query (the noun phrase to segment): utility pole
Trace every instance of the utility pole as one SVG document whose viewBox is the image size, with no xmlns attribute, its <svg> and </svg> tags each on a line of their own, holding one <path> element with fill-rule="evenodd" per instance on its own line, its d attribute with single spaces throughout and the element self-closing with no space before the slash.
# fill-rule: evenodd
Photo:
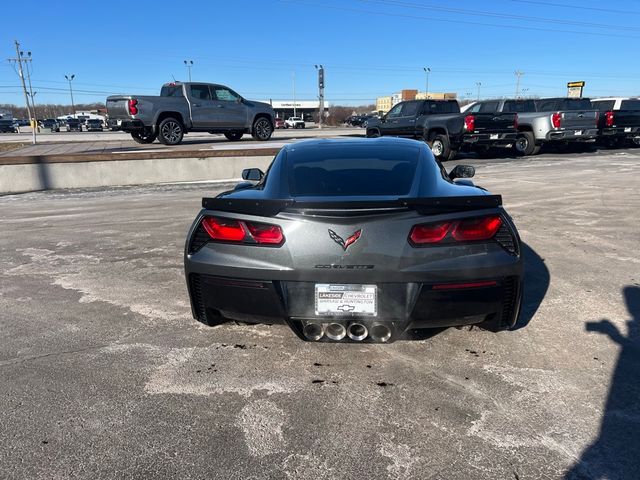
<svg viewBox="0 0 640 480">
<path fill-rule="evenodd" d="M 524 72 L 517 70 L 514 73 L 517 78 L 516 89 L 516 93 L 515 95 L 517 100 L 519 93 L 520 89 L 519 88 L 520 82 L 520 78 L 523 74 L 524 76 Z"/>
<path fill-rule="evenodd" d="M 292 116 L 296 117 L 296 104 L 295 85 L 295 71 L 292 71 L 292 81 L 293 105 L 293 109 L 294 115 Z"/>
<path fill-rule="evenodd" d="M 65 75 L 65 77 L 67 80 L 69 84 L 70 93 L 72 106 L 73 114 L 75 118 L 76 111 L 75 113 L 75 108 L 73 96 L 72 85 L 71 83 L 74 78 L 75 78 L 75 74 L 73 74 L 70 76 Z"/>
<path fill-rule="evenodd" d="M 184 60 L 184 65 L 187 67 L 188 71 L 189 82 L 191 82 L 191 69 L 194 63 L 193 60 Z"/>
<path fill-rule="evenodd" d="M 18 67 L 17 72 L 21 80 L 22 85 L 27 109 L 30 121 L 32 121 L 32 115 L 26 86 L 24 76 L 23 66 L 22 65 L 24 52 L 20 52 L 20 44 L 16 39 L 15 44 L 17 57 L 8 59 L 10 63 L 11 62 L 15 63 Z M 33 144 L 37 144 L 36 132 L 35 126 L 32 130 L 32 140 Z"/>
<path fill-rule="evenodd" d="M 31 99 L 31 103 L 33 111 L 33 115 L 35 123 L 37 129 L 37 113 L 35 103 L 35 96 L 37 92 L 34 93 L 32 87 L 31 78 L 32 68 L 32 64 L 31 51 L 27 51 L 27 57 L 23 60 L 25 63 L 25 68 L 27 75 L 29 90 L 29 94 Z"/>
<path fill-rule="evenodd" d="M 477 101 L 481 100 L 480 99 L 480 92 L 481 82 L 476 82 L 477 92 Z"/>
<path fill-rule="evenodd" d="M 428 99 L 429 99 L 428 91 L 429 85 L 429 77 L 430 71 L 431 71 L 429 67 L 424 67 L 423 69 L 426 75 L 425 94 L 425 98 Z"/>
<path fill-rule="evenodd" d="M 315 67 L 318 71 L 319 104 L 319 114 L 318 121 L 320 130 L 322 128 L 322 124 L 324 113 L 324 67 L 321 65 L 315 65 Z"/>
</svg>

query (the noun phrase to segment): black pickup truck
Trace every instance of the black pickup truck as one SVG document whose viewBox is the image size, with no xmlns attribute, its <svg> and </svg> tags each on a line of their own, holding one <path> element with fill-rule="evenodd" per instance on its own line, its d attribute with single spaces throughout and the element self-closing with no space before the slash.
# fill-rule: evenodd
<svg viewBox="0 0 640 480">
<path fill-rule="evenodd" d="M 614 98 L 603 98 L 591 100 L 593 107 L 599 111 L 598 128 L 599 141 L 609 148 L 614 148 L 623 147 L 630 143 L 637 146 L 640 145 L 640 98 L 612 97 Z"/>
<path fill-rule="evenodd" d="M 367 137 L 390 136 L 406 137 L 424 140 L 429 144 L 435 156 L 441 160 L 451 160 L 458 151 L 474 151 L 484 154 L 495 148 L 511 148 L 516 140 L 517 130 L 517 113 L 461 113 L 457 100 L 414 100 L 398 103 L 380 120 L 370 119 L 367 125 Z"/>
</svg>

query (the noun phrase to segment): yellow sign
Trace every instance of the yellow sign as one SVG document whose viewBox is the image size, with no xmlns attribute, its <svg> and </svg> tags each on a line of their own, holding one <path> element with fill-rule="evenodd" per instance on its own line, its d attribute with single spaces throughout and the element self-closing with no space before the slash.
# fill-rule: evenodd
<svg viewBox="0 0 640 480">
<path fill-rule="evenodd" d="M 567 88 L 578 87 L 584 87 L 585 85 L 585 81 L 578 81 L 574 82 L 568 82 L 567 84 Z"/>
</svg>

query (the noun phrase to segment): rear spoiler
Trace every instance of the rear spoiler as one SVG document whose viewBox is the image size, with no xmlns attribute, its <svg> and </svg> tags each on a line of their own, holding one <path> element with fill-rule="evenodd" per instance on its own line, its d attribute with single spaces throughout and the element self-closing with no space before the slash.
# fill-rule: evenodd
<svg viewBox="0 0 640 480">
<path fill-rule="evenodd" d="M 285 210 L 311 210 L 330 211 L 361 210 L 412 209 L 422 213 L 441 213 L 473 210 L 498 207 L 502 205 L 502 197 L 498 195 L 481 195 L 477 196 L 436 197 L 418 198 L 404 198 L 393 200 L 369 201 L 300 202 L 293 199 L 261 200 L 252 199 L 220 198 L 202 198 L 202 205 L 203 209 L 245 214 L 272 217 Z"/>
</svg>

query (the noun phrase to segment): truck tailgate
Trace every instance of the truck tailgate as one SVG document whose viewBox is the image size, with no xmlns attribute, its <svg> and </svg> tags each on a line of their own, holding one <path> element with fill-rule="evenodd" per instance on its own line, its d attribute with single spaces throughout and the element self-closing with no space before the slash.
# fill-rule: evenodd
<svg viewBox="0 0 640 480">
<path fill-rule="evenodd" d="M 475 126 L 474 131 L 479 133 L 500 132 L 505 132 L 516 131 L 516 121 L 517 113 L 474 113 L 475 121 Z"/>
<path fill-rule="evenodd" d="M 617 111 L 613 111 L 614 117 L 613 123 L 615 127 L 635 127 L 640 126 L 640 111 L 636 110 L 619 110 Z"/>
<path fill-rule="evenodd" d="M 128 101 L 133 97 L 127 96 L 108 96 L 106 103 L 107 113 L 110 119 L 117 119 L 130 118 L 128 107 Z"/>
<path fill-rule="evenodd" d="M 561 128 L 572 129 L 588 129 L 597 127 L 598 112 L 594 110 L 590 111 L 581 111 L 568 111 L 560 112 L 562 116 L 561 124 Z"/>
</svg>

